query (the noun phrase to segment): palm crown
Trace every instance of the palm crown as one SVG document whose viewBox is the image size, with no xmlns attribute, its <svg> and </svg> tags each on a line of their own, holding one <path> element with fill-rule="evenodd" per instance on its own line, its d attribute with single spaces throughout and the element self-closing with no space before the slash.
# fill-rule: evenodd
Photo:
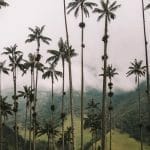
<svg viewBox="0 0 150 150">
<path fill-rule="evenodd" d="M 52 40 L 50 38 L 43 35 L 43 33 L 45 26 L 40 27 L 36 26 L 35 29 L 29 28 L 29 29 L 32 33 L 28 35 L 28 39 L 24 42 L 28 43 L 29 41 L 29 43 L 35 41 L 36 41 L 39 48 L 40 45 L 40 41 L 44 42 L 42 43 L 51 44 L 48 42 Z"/>
<path fill-rule="evenodd" d="M 65 59 L 68 63 L 68 59 L 69 51 L 70 49 L 70 57 L 73 57 L 77 55 L 77 53 L 76 55 L 74 48 L 73 50 L 71 45 L 69 48 L 69 50 L 68 50 L 66 42 L 65 43 L 61 37 L 58 43 L 58 50 L 48 50 L 47 52 L 53 55 L 47 59 L 46 62 L 49 62 L 54 61 L 52 62 L 56 64 L 59 60 L 61 57 L 64 61 Z"/>
<path fill-rule="evenodd" d="M 3 0 L 0 0 L 0 8 L 4 7 L 9 6 L 9 4 Z"/>
<path fill-rule="evenodd" d="M 9 66 L 11 67 L 11 71 L 13 71 L 15 67 L 17 67 L 21 70 L 23 70 L 23 64 L 21 63 L 23 56 L 22 52 L 17 50 L 17 45 L 15 44 L 16 45 L 4 48 L 5 50 L 6 51 L 2 53 L 2 54 L 8 55 L 10 62 Z"/>
<path fill-rule="evenodd" d="M 137 82 L 138 77 L 144 76 L 145 74 L 145 68 L 147 67 L 143 66 L 142 65 L 143 61 L 142 60 L 138 61 L 137 60 L 136 58 L 134 61 L 135 62 L 131 62 L 131 66 L 129 67 L 129 71 L 125 74 L 127 74 L 127 77 L 134 74 L 135 76 L 135 82 Z"/>
<path fill-rule="evenodd" d="M 100 14 L 99 15 L 97 19 L 99 22 L 106 14 L 108 21 L 111 21 L 111 19 L 115 19 L 116 15 L 115 16 L 114 11 L 118 9 L 121 5 L 117 5 L 117 1 L 115 1 L 110 4 L 109 0 L 108 1 L 108 3 L 103 0 L 101 0 L 100 4 L 101 2 L 101 8 L 95 8 L 93 12 L 96 13 Z"/>
<path fill-rule="evenodd" d="M 112 68 L 114 67 L 112 65 L 108 65 L 106 70 L 106 74 L 109 78 L 110 79 L 114 77 L 114 76 L 119 74 L 116 72 L 116 68 Z"/>
<path fill-rule="evenodd" d="M 43 79 L 51 77 L 52 81 L 53 83 L 54 81 L 54 77 L 57 81 L 58 80 L 58 76 L 61 77 L 62 77 L 62 72 L 55 70 L 55 64 L 53 64 L 49 63 L 49 67 L 45 67 L 44 69 L 46 70 L 43 74 L 43 76 L 41 77 L 45 78 Z"/>
<path fill-rule="evenodd" d="M 97 6 L 97 4 L 92 2 L 88 2 L 87 0 L 73 0 L 73 1 L 69 3 L 67 7 L 68 11 L 69 14 L 72 10 L 75 10 L 74 14 L 76 18 L 77 16 L 78 18 L 80 7 L 83 11 L 85 16 L 88 17 L 89 17 L 89 10 L 87 9 L 93 9 L 94 6 Z"/>
</svg>

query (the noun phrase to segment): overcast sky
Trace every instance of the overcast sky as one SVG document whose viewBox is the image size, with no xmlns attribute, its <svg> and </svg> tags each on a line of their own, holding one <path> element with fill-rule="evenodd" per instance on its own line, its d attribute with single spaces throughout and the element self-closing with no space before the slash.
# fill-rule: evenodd
<svg viewBox="0 0 150 150">
<path fill-rule="evenodd" d="M 29 33 L 28 27 L 32 27 L 46 25 L 45 29 L 44 34 L 52 39 L 50 46 L 42 45 L 40 52 L 43 56 L 43 61 L 48 57 L 47 52 L 46 54 L 47 49 L 57 49 L 57 43 L 60 37 L 65 38 L 65 31 L 63 13 L 63 0 L 6 0 L 11 5 L 8 7 L 0 10 L 0 44 L 1 52 L 3 51 L 3 47 L 9 46 L 17 43 L 19 49 L 23 51 L 26 58 L 29 52 L 35 52 L 36 48 L 36 43 L 30 44 L 26 44 L 24 43 Z M 110 36 L 108 46 L 109 63 L 113 64 L 113 66 L 117 68 L 119 75 L 115 77 L 114 82 L 115 89 L 132 90 L 135 86 L 134 77 L 126 78 L 126 73 L 130 64 L 135 58 L 140 59 L 144 59 L 145 54 L 144 51 L 144 42 L 142 20 L 141 0 L 118 0 L 118 4 L 121 4 L 121 6 L 116 13 L 117 16 L 116 19 L 109 24 L 109 34 Z M 85 20 L 86 25 L 85 32 L 85 53 L 84 58 L 85 86 L 88 87 L 93 87 L 98 89 L 102 89 L 102 81 L 98 75 L 101 73 L 102 63 L 101 57 L 103 54 L 103 43 L 101 39 L 104 33 L 103 31 L 104 27 L 104 21 L 96 22 L 97 16 L 96 14 L 91 14 L 89 18 Z M 73 78 L 73 83 L 74 89 L 80 89 L 80 29 L 78 25 L 80 21 L 80 16 L 76 20 L 72 12 L 68 17 L 69 30 L 70 42 L 76 50 L 79 55 L 72 60 Z M 146 11 L 146 17 L 148 40 L 150 30 L 148 27 L 150 23 L 150 12 Z M 45 80 L 47 81 L 40 80 L 40 87 L 50 88 L 50 80 Z M 9 80 L 13 77 L 5 77 L 5 81 L 3 84 L 3 88 L 12 86 L 12 84 Z M 22 85 L 27 83 L 27 79 L 23 78 L 18 75 L 18 83 Z M 56 84 L 56 88 L 61 86 L 61 79 L 60 82 Z M 92 0 L 99 4 L 101 0 Z M 4 60 L 5 58 L 1 56 L 1 60 Z M 57 69 L 61 69 L 60 64 Z M 65 75 L 69 76 L 68 75 L 67 70 Z M 66 86 L 67 88 L 68 83 L 67 81 Z M 150 45 L 148 45 L 149 50 Z M 68 78 L 66 76 L 66 81 Z M 29 79 L 29 75 L 27 78 Z"/>
</svg>

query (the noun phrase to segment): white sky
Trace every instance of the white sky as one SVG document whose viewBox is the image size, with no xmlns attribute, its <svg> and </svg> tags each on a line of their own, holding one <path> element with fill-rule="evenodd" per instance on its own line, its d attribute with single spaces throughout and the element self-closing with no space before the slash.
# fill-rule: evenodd
<svg viewBox="0 0 150 150">
<path fill-rule="evenodd" d="M 42 45 L 40 53 L 41 52 L 44 61 L 48 56 L 46 53 L 47 49 L 57 49 L 57 43 L 60 37 L 65 37 L 65 31 L 63 13 L 63 0 L 6 0 L 11 5 L 8 7 L 0 10 L 0 44 L 1 52 L 3 51 L 3 47 L 6 47 L 17 43 L 19 48 L 23 51 L 26 57 L 29 52 L 35 52 L 36 48 L 36 43 L 30 44 L 25 44 L 24 42 L 30 32 L 27 27 L 30 27 L 46 25 L 45 31 L 45 35 L 51 37 L 52 41 L 50 45 Z M 144 51 L 144 42 L 142 20 L 141 0 L 118 0 L 118 3 L 122 5 L 116 13 L 117 17 L 114 22 L 113 20 L 109 27 L 109 34 L 110 36 L 108 46 L 109 63 L 112 63 L 114 67 L 116 67 L 119 73 L 114 80 L 115 85 L 117 89 L 129 90 L 135 87 L 134 82 L 134 77 L 126 78 L 126 73 L 130 64 L 135 58 L 140 59 L 144 59 L 145 54 Z M 96 21 L 97 15 L 92 13 L 89 18 L 85 20 L 86 25 L 85 32 L 85 62 L 84 60 L 85 68 L 85 87 L 92 87 L 100 89 L 102 88 L 102 81 L 98 75 L 101 73 L 102 63 L 101 57 L 103 54 L 103 43 L 101 39 L 103 35 L 104 21 L 98 22 Z M 74 89 L 80 89 L 80 69 L 80 29 L 78 25 L 80 21 L 80 16 L 75 20 L 73 13 L 68 16 L 69 30 L 70 42 L 76 50 L 79 56 L 73 59 L 72 65 L 73 73 L 73 83 Z M 11 77 L 4 76 L 5 81 L 3 84 L 3 88 L 11 87 L 12 85 L 11 80 L 10 82 Z M 146 18 L 148 38 L 149 39 L 150 28 L 148 28 L 150 21 L 150 11 L 146 11 Z M 50 80 L 45 80 L 47 81 L 40 80 L 40 86 L 44 88 L 50 88 Z M 18 75 L 18 83 L 22 85 L 27 83 L 27 79 L 23 78 Z M 56 88 L 61 86 L 61 81 L 56 84 Z M 99 4 L 100 0 L 92 0 Z M 3 60 L 5 59 L 2 55 L 1 58 Z M 150 45 L 148 45 L 148 50 L 150 47 Z M 61 68 L 59 64 L 58 68 Z M 66 87 L 68 84 L 66 82 Z M 27 78 L 29 79 L 29 75 Z"/>
</svg>

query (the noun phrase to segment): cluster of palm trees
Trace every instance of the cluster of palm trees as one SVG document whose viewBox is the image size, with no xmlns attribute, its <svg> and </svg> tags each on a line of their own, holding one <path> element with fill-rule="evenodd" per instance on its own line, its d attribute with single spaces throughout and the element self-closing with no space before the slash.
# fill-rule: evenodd
<svg viewBox="0 0 150 150">
<path fill-rule="evenodd" d="M 64 41 L 61 37 L 58 42 L 58 49 L 54 50 L 51 49 L 47 51 L 50 55 L 46 62 L 46 66 L 41 63 L 41 56 L 40 51 L 42 43 L 49 45 L 52 39 L 43 35 L 43 33 L 45 26 L 40 27 L 36 26 L 35 28 L 29 28 L 30 32 L 32 32 L 28 35 L 28 39 L 24 42 L 27 43 L 36 42 L 36 52 L 28 54 L 28 60 L 23 59 L 23 52 L 19 51 L 16 44 L 9 47 L 5 47 L 3 54 L 7 55 L 9 60 L 9 68 L 4 67 L 5 62 L 0 62 L 0 146 L 2 150 L 3 135 L 2 132 L 2 124 L 9 113 L 11 116 L 13 111 L 14 115 L 14 120 L 15 142 L 15 150 L 19 150 L 18 120 L 17 116 L 18 108 L 19 103 L 18 102 L 19 97 L 26 99 L 25 128 L 24 139 L 27 140 L 27 128 L 28 112 L 29 114 L 29 149 L 36 150 L 36 137 L 47 133 L 48 141 L 48 149 L 55 149 L 55 136 L 58 132 L 56 128 L 54 116 L 55 109 L 54 100 L 54 84 L 55 80 L 58 80 L 58 77 L 62 77 L 62 88 L 61 111 L 61 140 L 62 150 L 65 150 L 66 140 L 69 132 L 70 139 L 67 139 L 69 148 L 75 150 L 75 134 L 73 104 L 73 90 L 72 71 L 72 67 L 71 58 L 78 55 L 77 54 L 70 44 L 68 26 L 67 13 L 74 11 L 74 16 L 76 17 L 81 16 L 81 22 L 78 24 L 81 29 L 81 101 L 81 146 L 81 150 L 85 149 L 84 148 L 84 80 L 84 51 L 85 47 L 84 40 L 85 32 L 84 34 L 85 25 L 84 18 L 90 16 L 89 10 L 98 15 L 97 21 L 101 21 L 104 17 L 104 34 L 102 38 L 104 49 L 102 57 L 103 65 L 103 72 L 101 75 L 103 79 L 102 95 L 101 110 L 101 121 L 99 122 L 99 126 L 101 129 L 101 149 L 106 150 L 107 116 L 106 118 L 107 96 L 107 88 L 109 89 L 108 96 L 110 100 L 108 108 L 109 112 L 110 122 L 110 150 L 111 150 L 111 137 L 112 139 L 111 130 L 112 128 L 111 123 L 113 106 L 112 105 L 112 98 L 113 94 L 112 90 L 113 86 L 112 79 L 116 74 L 116 69 L 111 66 L 113 65 L 108 65 L 108 50 L 109 28 L 109 23 L 116 18 L 115 11 L 121 6 L 117 4 L 117 1 L 103 0 L 100 1 L 100 6 L 94 2 L 90 2 L 87 0 L 72 0 L 67 7 L 66 0 L 63 1 L 64 14 L 66 37 Z M 129 72 L 127 72 L 127 76 L 134 74 L 136 75 L 136 81 L 138 86 L 139 100 L 139 119 L 141 150 L 143 150 L 141 108 L 139 82 L 140 84 L 140 77 L 146 74 L 147 88 L 146 92 L 147 94 L 147 98 L 150 104 L 149 83 L 149 76 L 148 55 L 147 40 L 146 36 L 145 19 L 144 9 L 145 9 L 143 0 L 142 1 L 143 23 L 145 46 L 145 51 L 146 65 L 142 66 L 142 61 L 134 61 L 129 68 Z M 37 94 L 38 92 L 38 88 L 39 72 L 42 72 L 42 79 L 51 78 L 51 96 L 50 100 L 51 104 L 50 108 L 51 112 L 50 116 L 47 121 L 43 127 L 39 127 L 37 117 L 38 113 L 37 106 L 38 98 Z M 9 71 L 12 72 L 13 84 L 13 89 L 14 89 L 12 98 L 14 103 L 13 104 L 13 108 L 11 111 L 11 105 L 5 102 L 6 97 L 2 98 L 1 85 L 1 76 L 2 72 L 8 75 Z M 69 81 L 69 86 L 70 114 L 71 126 L 66 133 L 64 126 L 64 122 L 66 115 L 64 108 L 64 102 L 66 93 L 65 90 L 65 63 L 69 64 L 68 65 Z M 24 76 L 29 70 L 30 74 L 30 81 L 29 86 L 25 85 L 23 88 L 23 91 L 17 91 L 17 77 L 16 77 L 18 68 Z M 62 67 L 62 72 L 57 70 L 56 67 L 60 60 Z M 2 0 L 0 3 L 0 8 L 3 6 L 8 6 L 8 4 Z M 146 9 L 150 9 L 150 5 L 146 5 Z M 107 79 L 109 79 L 108 88 L 107 85 Z M 4 115 L 4 119 L 2 118 Z"/>
</svg>

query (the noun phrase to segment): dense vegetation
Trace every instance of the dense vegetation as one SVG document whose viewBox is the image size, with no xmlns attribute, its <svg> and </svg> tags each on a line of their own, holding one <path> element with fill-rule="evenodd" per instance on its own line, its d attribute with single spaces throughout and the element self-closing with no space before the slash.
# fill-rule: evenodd
<svg viewBox="0 0 150 150">
<path fill-rule="evenodd" d="M 121 5 L 117 4 L 117 1 L 101 0 L 99 4 L 85 0 L 73 0 L 68 3 L 64 0 L 63 3 L 65 24 L 64 26 L 66 34 L 65 40 L 62 38 L 59 39 L 57 48 L 47 50 L 47 56 L 49 57 L 42 61 L 41 45 L 44 44 L 48 45 L 52 42 L 51 38 L 43 33 L 46 29 L 45 25 L 33 28 L 29 27 L 29 33 L 25 42 L 27 45 L 33 42 L 37 44 L 33 52 L 28 54 L 28 58 L 24 57 L 23 51 L 19 50 L 18 45 L 16 44 L 4 47 L 2 54 L 7 60 L 0 62 L 0 150 L 6 149 L 10 150 L 13 149 L 17 150 L 22 149 L 36 150 L 41 149 L 55 150 L 56 149 L 68 150 L 85 149 L 96 149 L 107 150 L 107 140 L 109 137 L 109 149 L 112 150 L 114 134 L 119 136 L 120 132 L 127 133 L 132 137 L 139 140 L 139 146 L 141 150 L 144 150 L 145 143 L 150 145 L 150 96 L 148 50 L 145 23 L 145 9 L 150 9 L 150 3 L 145 8 L 143 0 L 142 1 L 142 12 L 144 40 L 145 64 L 143 64 L 143 60 L 139 60 L 135 59 L 130 65 L 126 76 L 135 75 L 135 84 L 137 85 L 137 89 L 131 92 L 114 94 L 114 85 L 113 80 L 114 76 L 119 74 L 114 66 L 108 64 L 108 48 L 110 35 L 109 34 L 109 25 L 116 17 L 115 12 L 119 9 Z M 102 22 L 104 18 L 104 29 L 102 39 L 103 46 L 102 61 L 101 72 L 99 76 L 102 78 L 102 91 L 90 89 L 85 92 L 84 67 L 84 51 L 86 47 L 85 38 L 85 18 L 90 17 L 90 9 L 94 14 L 98 14 L 97 22 L 98 21 Z M 78 56 L 69 39 L 69 35 L 67 17 L 73 10 L 75 17 L 81 16 L 81 22 L 78 24 L 81 29 L 81 87 L 80 91 L 75 91 L 73 88 L 72 69 L 72 58 Z M 12 76 L 13 85 L 13 89 L 7 92 L 2 91 L 3 79 L 3 74 Z M 19 71 L 25 78 L 29 73 L 30 79 L 22 88 L 17 84 Z M 47 78 L 50 89 L 49 91 L 40 91 L 40 87 L 39 80 L 46 80 Z M 62 91 L 57 95 L 54 87 L 57 80 L 62 83 Z M 0 8 L 8 6 L 8 4 L 2 0 L 0 2 Z M 65 72 L 66 63 L 68 66 L 68 70 L 69 78 L 67 79 Z M 68 92 L 65 88 L 65 80 L 69 81 L 69 87 Z M 146 75 L 146 81 L 140 85 L 140 79 L 144 77 Z M 84 140 L 84 137 L 91 137 L 90 141 Z M 42 136 L 43 136 L 47 139 L 42 142 L 40 141 Z M 57 64 L 61 64 L 61 70 L 57 69 Z M 78 120 L 78 124 L 74 123 Z"/>
</svg>

